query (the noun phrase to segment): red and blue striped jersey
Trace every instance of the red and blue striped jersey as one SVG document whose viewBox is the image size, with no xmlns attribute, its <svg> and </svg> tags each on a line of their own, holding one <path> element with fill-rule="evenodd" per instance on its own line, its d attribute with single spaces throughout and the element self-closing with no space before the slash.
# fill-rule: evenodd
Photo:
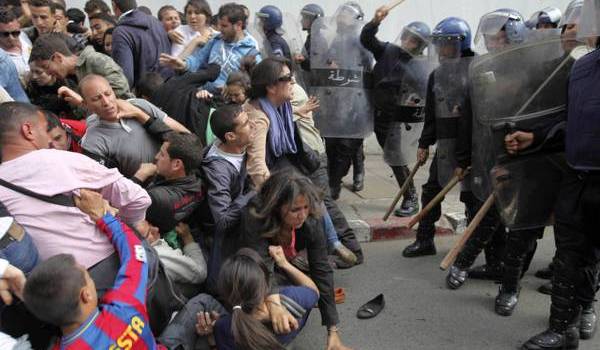
<svg viewBox="0 0 600 350">
<path fill-rule="evenodd" d="M 54 349 L 76 350 L 83 349 L 96 350 L 100 349 L 113 350 L 152 349 L 164 349 L 164 347 L 157 345 L 150 328 L 146 306 L 146 292 L 148 272 L 145 251 L 138 237 L 123 222 L 109 214 L 107 214 L 97 222 L 98 227 L 108 236 L 119 255 L 120 261 L 120 268 L 117 274 L 113 288 L 107 292 L 101 300 L 98 310 L 93 314 L 75 331 L 65 336 L 55 345 Z"/>
</svg>

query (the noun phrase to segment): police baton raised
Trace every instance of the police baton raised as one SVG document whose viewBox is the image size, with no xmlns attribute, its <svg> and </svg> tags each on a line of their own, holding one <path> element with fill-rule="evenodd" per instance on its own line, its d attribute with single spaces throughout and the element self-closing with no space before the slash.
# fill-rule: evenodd
<svg viewBox="0 0 600 350">
<path fill-rule="evenodd" d="M 440 269 L 445 270 L 453 263 L 460 252 L 468 240 L 474 232 L 494 203 L 495 199 L 495 192 L 493 192 L 487 199 L 474 217 L 469 224 L 465 230 L 461 238 L 453 247 L 447 254 L 440 264 Z"/>
<path fill-rule="evenodd" d="M 407 0 L 397 0 L 392 2 L 385 6 L 387 11 L 391 11 L 394 8 L 406 1 Z"/>
<path fill-rule="evenodd" d="M 387 220 L 395 208 L 399 201 L 407 190 L 417 171 L 421 165 L 421 163 L 417 162 L 406 179 L 403 184 L 391 205 L 386 213 L 383 218 L 383 221 L 387 221 Z"/>
<path fill-rule="evenodd" d="M 436 205 L 440 203 L 448 192 L 452 190 L 453 187 L 461 181 L 461 176 L 455 175 L 450 181 L 422 210 L 411 219 L 407 226 L 410 229 L 424 217 Z M 470 171 L 470 167 L 464 171 L 463 177 L 467 175 Z"/>
</svg>

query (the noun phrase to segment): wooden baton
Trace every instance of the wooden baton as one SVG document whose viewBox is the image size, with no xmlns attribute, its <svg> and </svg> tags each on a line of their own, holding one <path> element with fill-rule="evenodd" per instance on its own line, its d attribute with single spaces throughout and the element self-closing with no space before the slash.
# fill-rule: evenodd
<svg viewBox="0 0 600 350">
<path fill-rule="evenodd" d="M 407 0 L 395 0 L 397 1 L 393 1 L 386 6 L 387 11 L 390 11 L 394 8 L 398 6 Z"/>
<path fill-rule="evenodd" d="M 468 240 L 472 235 L 484 217 L 490 209 L 494 203 L 495 199 L 495 192 L 493 192 L 487 199 L 474 217 L 471 221 L 460 239 L 447 254 L 442 261 L 440 265 L 440 269 L 445 270 L 452 264 L 453 264 L 456 258 Z"/>
<path fill-rule="evenodd" d="M 391 205 L 386 213 L 383 217 L 383 221 L 387 221 L 387 220 L 395 208 L 397 204 L 409 187 L 410 183 L 413 179 L 417 171 L 421 165 L 419 162 L 417 162 L 406 179 L 403 184 Z"/>
</svg>

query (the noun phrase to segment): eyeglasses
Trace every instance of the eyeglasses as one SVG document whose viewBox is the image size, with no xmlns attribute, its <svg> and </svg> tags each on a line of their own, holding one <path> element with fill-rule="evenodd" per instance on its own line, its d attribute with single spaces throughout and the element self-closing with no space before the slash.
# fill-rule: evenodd
<svg viewBox="0 0 600 350">
<path fill-rule="evenodd" d="M 19 30 L 16 31 L 6 31 L 0 32 L 0 35 L 4 36 L 2 37 L 7 37 L 12 36 L 16 38 L 20 37 L 21 31 Z"/>
<path fill-rule="evenodd" d="M 291 82 L 293 79 L 293 74 L 290 73 L 290 74 L 283 76 L 282 76 L 277 79 L 279 83 L 280 82 Z"/>
</svg>

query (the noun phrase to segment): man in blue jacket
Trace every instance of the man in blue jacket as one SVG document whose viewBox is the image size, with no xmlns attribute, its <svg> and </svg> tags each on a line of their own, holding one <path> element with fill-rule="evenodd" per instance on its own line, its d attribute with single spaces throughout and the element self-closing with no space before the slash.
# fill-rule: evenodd
<svg viewBox="0 0 600 350">
<path fill-rule="evenodd" d="M 129 86 L 133 89 L 146 72 L 158 72 L 165 78 L 172 76 L 173 70 L 159 66 L 159 57 L 161 53 L 170 53 L 171 45 L 167 35 L 162 25 L 157 19 L 138 10 L 136 0 L 112 0 L 113 11 L 118 18 L 118 23 L 113 32 L 112 40 L 112 57 L 122 68 L 129 82 Z"/>
<path fill-rule="evenodd" d="M 184 60 L 167 54 L 162 54 L 160 60 L 163 65 L 169 66 L 178 70 L 185 70 L 194 72 L 205 68 L 210 64 L 217 64 L 222 67 L 220 73 L 216 80 L 207 83 L 203 88 L 212 93 L 220 93 L 229 75 L 233 72 L 240 70 L 242 58 L 245 56 L 255 56 L 257 63 L 262 59 L 256 45 L 256 42 L 244 29 L 247 18 L 244 8 L 240 5 L 232 3 L 228 3 L 220 7 L 218 17 L 220 34 L 213 38 L 203 47 L 197 50 L 191 55 Z"/>
</svg>

